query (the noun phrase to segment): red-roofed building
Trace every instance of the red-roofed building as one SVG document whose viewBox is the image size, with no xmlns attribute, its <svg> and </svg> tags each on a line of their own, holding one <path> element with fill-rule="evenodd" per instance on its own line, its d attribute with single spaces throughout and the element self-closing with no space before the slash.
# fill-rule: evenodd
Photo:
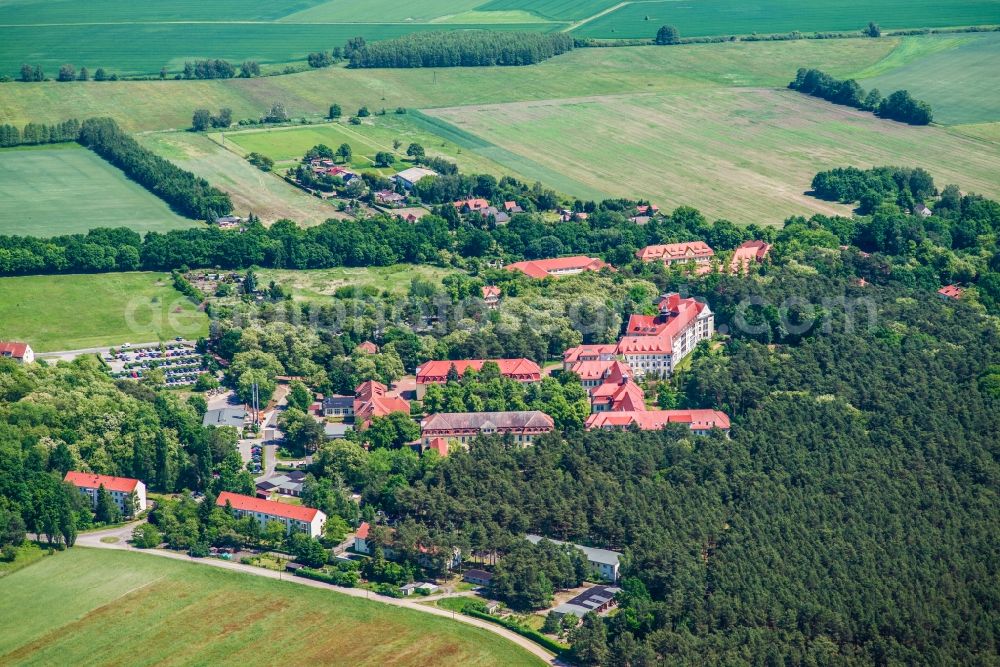
<svg viewBox="0 0 1000 667">
<path fill-rule="evenodd" d="M 447 439 L 440 437 L 431 439 L 428 445 L 428 449 L 435 452 L 442 457 L 448 456 L 449 452 L 449 443 Z"/>
<path fill-rule="evenodd" d="M 626 429 L 634 425 L 643 430 L 659 430 L 670 424 L 686 424 L 695 435 L 706 435 L 715 427 L 727 432 L 731 429 L 728 415 L 719 411 L 707 409 L 692 409 L 690 410 L 670 410 L 615 412 L 595 412 L 587 419 L 585 427 L 588 430 L 605 429 L 603 430 Z"/>
<path fill-rule="evenodd" d="M 538 260 L 532 260 L 513 263 L 504 267 L 510 271 L 519 271 L 533 278 L 544 278 L 548 276 L 556 277 L 576 274 L 586 271 L 599 271 L 605 268 L 614 269 L 601 259 L 579 255 L 577 256 Z"/>
<path fill-rule="evenodd" d="M 374 354 L 378 353 L 379 349 L 375 343 L 371 341 L 365 341 L 356 346 L 356 349 L 361 352 L 368 354 Z"/>
<path fill-rule="evenodd" d="M 7 341 L 0 341 L 0 358 L 9 358 L 23 364 L 28 364 L 34 362 L 34 353 L 28 343 Z"/>
<path fill-rule="evenodd" d="M 659 207 L 652 205 L 636 205 L 636 211 L 638 215 L 647 216 L 651 216 L 656 215 L 660 211 Z"/>
<path fill-rule="evenodd" d="M 353 548 L 355 552 L 369 555 L 373 554 L 377 543 L 371 529 L 371 525 L 364 521 L 356 530 Z M 395 529 L 383 525 L 383 540 L 393 542 L 393 544 L 382 544 L 383 556 L 389 560 L 397 560 L 398 558 Z M 415 547 L 420 553 L 418 560 L 422 567 L 430 567 L 434 565 L 433 557 L 441 552 L 435 547 L 427 547 L 419 544 Z M 459 566 L 462 560 L 462 553 L 460 548 L 452 547 L 450 558 L 445 555 L 444 564 L 445 568 L 449 570 Z"/>
<path fill-rule="evenodd" d="M 609 343 L 605 344 L 587 344 L 567 349 L 563 354 L 563 362 L 565 370 L 572 370 L 573 365 L 579 362 L 592 361 L 610 361 L 614 360 L 617 349 L 617 343 Z"/>
<path fill-rule="evenodd" d="M 483 300 L 490 309 L 495 309 L 499 307 L 501 292 L 500 287 L 487 285 L 481 288 Z"/>
<path fill-rule="evenodd" d="M 473 198 L 471 199 L 461 200 L 453 203 L 456 209 L 464 213 L 471 212 L 480 212 L 490 207 L 489 203 L 486 199 L 478 198 Z"/>
<path fill-rule="evenodd" d="M 616 381 L 608 381 L 594 389 L 591 393 L 591 408 L 592 412 L 624 411 L 629 412 L 646 411 L 644 391 L 630 377 L 626 376 Z"/>
<path fill-rule="evenodd" d="M 609 360 L 599 360 L 579 361 L 571 364 L 567 370 L 579 376 L 583 386 L 589 390 L 599 386 L 608 381 L 616 382 L 624 376 L 629 377 L 635 374 L 626 364 L 613 358 Z"/>
<path fill-rule="evenodd" d="M 307 532 L 311 537 L 320 537 L 327 517 L 321 510 L 301 506 L 261 499 L 249 496 L 226 492 L 221 492 L 216 501 L 216 506 L 225 507 L 228 503 L 238 518 L 251 517 L 258 521 L 262 528 L 270 521 L 276 521 L 286 526 L 286 532 L 299 531 Z"/>
<path fill-rule="evenodd" d="M 74 485 L 86 496 L 90 499 L 92 508 L 96 508 L 99 488 L 103 486 L 124 516 L 130 517 L 137 513 L 145 510 L 147 506 L 146 489 L 144 483 L 136 479 L 103 475 L 76 471 L 69 471 L 63 480 Z M 129 498 L 134 492 L 135 498 L 135 506 L 131 508 L 125 507 Z"/>
<path fill-rule="evenodd" d="M 714 250 L 701 240 L 691 242 L 655 245 L 651 245 L 636 251 L 636 257 L 644 262 L 661 261 L 668 266 L 677 263 L 694 262 L 698 264 L 709 264 L 714 254 Z"/>
<path fill-rule="evenodd" d="M 516 201 L 505 201 L 503 205 L 505 211 L 509 214 L 521 213 L 523 211 L 522 206 L 518 205 Z"/>
<path fill-rule="evenodd" d="M 428 447 L 434 438 L 453 439 L 465 446 L 474 439 L 482 435 L 498 434 L 511 436 L 514 441 L 524 446 L 530 444 L 534 437 L 552 431 L 555 423 L 551 417 L 540 411 L 530 411 L 447 413 L 435 413 L 425 418 L 421 423 L 421 438 L 424 445 Z"/>
<path fill-rule="evenodd" d="M 447 382 L 447 377 L 450 370 L 453 366 L 460 377 L 470 368 L 478 372 L 487 361 L 493 361 L 498 365 L 501 375 L 521 382 L 537 382 L 541 380 L 541 368 L 534 362 L 525 358 L 512 359 L 480 360 L 450 360 L 428 361 L 416 369 L 416 390 L 418 399 L 423 399 L 428 384 L 443 384 Z"/>
<path fill-rule="evenodd" d="M 373 417 L 383 417 L 393 412 L 402 412 L 409 415 L 410 407 L 408 401 L 389 391 L 385 385 L 376 381 L 370 380 L 359 385 L 355 391 L 355 399 L 353 405 L 355 423 L 369 423 Z"/>
<path fill-rule="evenodd" d="M 616 351 L 638 375 L 650 374 L 662 377 L 671 374 L 675 366 L 694 349 L 698 342 L 710 338 L 714 332 L 714 316 L 708 305 L 691 298 L 682 299 L 676 292 L 662 296 L 658 306 L 660 314 L 656 316 L 632 315 L 627 325 L 625 335 L 620 339 Z"/>
<path fill-rule="evenodd" d="M 764 241 L 752 240 L 743 243 L 735 249 L 730 264 L 730 272 L 734 274 L 742 273 L 747 274 L 752 263 L 762 263 L 770 251 L 772 246 Z"/>
<path fill-rule="evenodd" d="M 940 297 L 944 299 L 952 299 L 957 300 L 961 298 L 964 292 L 963 288 L 962 288 L 956 284 L 952 284 L 941 288 L 937 292 Z"/>
</svg>

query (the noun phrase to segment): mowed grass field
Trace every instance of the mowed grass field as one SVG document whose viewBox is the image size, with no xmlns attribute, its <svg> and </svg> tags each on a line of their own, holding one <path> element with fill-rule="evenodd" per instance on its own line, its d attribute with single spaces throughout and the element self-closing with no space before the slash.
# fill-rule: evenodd
<svg viewBox="0 0 1000 667">
<path fill-rule="evenodd" d="M 899 50 L 903 56 L 892 63 L 898 66 L 888 68 L 876 66 L 869 77 L 865 71 L 860 73 L 860 82 L 866 89 L 877 88 L 886 95 L 895 90 L 907 89 L 915 96 L 929 103 L 933 109 L 935 122 L 947 125 L 977 123 L 1000 119 L 1000 33 L 938 36 L 905 39 Z M 915 55 L 906 55 L 916 50 Z"/>
<path fill-rule="evenodd" d="M 245 155 L 251 152 L 261 153 L 275 160 L 280 170 L 296 165 L 310 148 L 321 143 L 335 150 L 345 142 L 353 148 L 350 167 L 389 174 L 409 166 L 406 150 L 410 143 L 417 143 L 423 146 L 428 155 L 446 158 L 457 163 L 462 171 L 495 174 L 512 173 L 491 160 L 465 149 L 464 145 L 438 133 L 436 127 L 428 126 L 418 112 L 404 114 L 390 114 L 368 118 L 360 125 L 349 125 L 343 122 L 334 122 L 318 125 L 232 132 L 210 134 L 212 141 L 223 143 Z M 396 157 L 395 168 L 374 168 L 374 155 L 381 151 L 393 153 Z M 394 142 L 399 142 L 399 148 L 394 148 Z"/>
<path fill-rule="evenodd" d="M 140 232 L 152 230 L 163 231 L 193 226 L 197 223 L 177 215 L 161 200 L 127 178 L 122 171 L 106 162 L 94 153 L 74 143 L 0 150 L 0 234 L 47 236 L 84 232 L 95 227 L 128 227 Z"/>
<path fill-rule="evenodd" d="M 941 184 L 957 182 L 964 190 L 1000 197 L 1000 151 L 993 145 L 938 127 L 914 127 L 878 119 L 872 115 L 785 90 L 746 88 L 715 89 L 679 93 L 492 105 L 431 110 L 429 114 L 553 170 L 558 170 L 580 185 L 577 192 L 648 198 L 664 208 L 690 204 L 712 218 L 724 218 L 740 223 L 780 224 L 786 216 L 813 213 L 847 213 L 849 209 L 806 196 L 812 176 L 822 169 L 850 165 L 861 167 L 891 164 L 925 167 Z M 586 136 L 586 141 L 565 141 L 572 136 Z"/>
<path fill-rule="evenodd" d="M 118 345 L 125 342 L 138 343 L 170 340 L 177 336 L 193 339 L 208 334 L 208 317 L 173 288 L 169 274 L 143 272 L 7 277 L 0 278 L 0 340 L 22 340 L 30 343 L 36 353 Z"/>
<path fill-rule="evenodd" d="M 573 35 L 601 38 L 652 38 L 661 24 L 675 25 L 683 36 L 742 35 L 757 33 L 815 32 L 859 30 L 873 20 L 886 29 L 980 25 L 1000 23 L 1000 2 L 996 0 L 939 0 L 935 2 L 913 2 L 909 0 L 885 0 L 875 3 L 863 0 L 761 0 L 752 3 L 741 0 L 694 0 L 687 2 L 672 0 L 655 0 L 627 3 L 574 29 Z"/>
<path fill-rule="evenodd" d="M 306 227 L 340 215 L 332 204 L 312 196 L 286 182 L 275 173 L 263 172 L 232 151 L 228 150 L 204 134 L 181 131 L 141 134 L 136 137 L 142 145 L 184 169 L 189 170 L 230 194 L 236 212 L 245 217 L 252 211 L 266 225 L 283 218 L 292 219 Z"/>
<path fill-rule="evenodd" d="M 444 277 L 456 273 L 456 271 L 427 265 L 399 265 L 381 267 L 316 269 L 318 270 L 295 270 L 261 269 L 258 274 L 262 283 L 267 284 L 272 280 L 291 290 L 293 298 L 301 300 L 320 300 L 333 295 L 338 288 L 350 285 L 360 288 L 373 287 L 381 292 L 386 291 L 401 296 L 407 294 L 413 279 L 417 278 L 439 284 Z"/>
<path fill-rule="evenodd" d="M 303 586 L 139 553 L 77 548 L 42 560 L 3 579 L 0 612 L 0 665 L 104 664 L 243 665 L 260 663 L 262 655 L 289 664 L 416 665 L 540 665 L 536 658 L 513 643 L 487 631 L 444 618 Z"/>
</svg>

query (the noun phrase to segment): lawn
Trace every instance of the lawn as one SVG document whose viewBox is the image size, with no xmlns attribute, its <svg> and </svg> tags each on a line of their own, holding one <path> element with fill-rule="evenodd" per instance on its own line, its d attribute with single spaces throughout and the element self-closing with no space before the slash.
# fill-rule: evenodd
<svg viewBox="0 0 1000 667">
<path fill-rule="evenodd" d="M 566 174 L 558 188 L 570 194 L 644 197 L 667 209 L 682 204 L 694 206 L 712 218 L 726 218 L 738 223 L 780 224 L 787 216 L 814 212 L 846 213 L 848 209 L 806 196 L 814 172 L 834 166 L 900 164 L 927 168 L 941 184 L 956 182 L 965 190 L 1000 197 L 1000 151 L 992 144 L 937 127 L 911 127 L 785 90 L 745 88 L 717 88 L 671 94 L 458 107 L 426 112 L 546 169 Z M 528 178 L 541 177 L 520 161 L 512 166 Z M 565 139 L 585 131 L 587 142 L 569 142 Z"/>
<path fill-rule="evenodd" d="M 94 153 L 74 143 L 0 150 L 0 233 L 45 236 L 85 232 L 94 227 L 128 227 L 140 232 L 154 230 L 163 231 L 194 226 L 195 222 L 177 215 L 161 200 L 127 178 L 122 171 L 106 162 Z"/>
<path fill-rule="evenodd" d="M 117 345 L 126 342 L 141 343 L 172 339 L 178 335 L 193 339 L 207 334 L 208 318 L 174 288 L 168 274 L 137 272 L 128 273 L 10 277 L 0 278 L 0 340 L 27 340 L 36 352 L 57 351 Z"/>
<path fill-rule="evenodd" d="M 266 225 L 283 218 L 291 219 L 303 225 L 313 225 L 339 215 L 332 204 L 311 196 L 287 182 L 276 173 L 262 172 L 237 154 L 202 134 L 183 131 L 141 134 L 136 137 L 141 144 L 177 165 L 198 175 L 230 194 L 236 212 L 244 216 L 253 211 Z"/>
<path fill-rule="evenodd" d="M 429 155 L 446 158 L 457 163 L 462 171 L 499 175 L 512 173 L 492 160 L 472 151 L 459 139 L 442 134 L 436 126 L 427 124 L 423 115 L 416 111 L 405 114 L 389 113 L 383 116 L 370 116 L 360 125 L 349 125 L 343 122 L 334 122 L 318 125 L 225 133 L 224 138 L 232 150 L 234 144 L 240 153 L 259 152 L 274 159 L 281 170 L 294 166 L 309 149 L 318 144 L 324 144 L 335 150 L 343 143 L 349 144 L 353 152 L 350 166 L 355 169 L 374 170 L 374 156 L 378 151 L 394 152 L 397 158 L 396 169 L 380 169 L 385 174 L 411 166 L 403 161 L 410 143 L 420 143 Z M 210 135 L 214 141 L 221 141 L 219 133 Z M 394 140 L 399 142 L 399 149 L 393 148 Z"/>
<path fill-rule="evenodd" d="M 661 24 L 675 25 L 683 36 L 766 34 L 793 32 L 857 31 L 873 20 L 888 29 L 980 25 L 1000 23 L 1000 0 L 939 0 L 935 2 L 913 2 L 909 0 L 886 0 L 876 3 L 865 0 L 762 0 L 755 2 L 740 0 L 697 0 L 693 2 L 679 2 L 675 0 L 632 2 L 582 25 L 573 31 L 573 35 L 600 38 L 652 38 Z"/>
<path fill-rule="evenodd" d="M 399 264 L 394 266 L 359 268 L 340 268 L 304 270 L 261 269 L 258 274 L 260 283 L 266 284 L 273 280 L 292 291 L 293 298 L 304 300 L 321 299 L 331 296 L 338 288 L 350 285 L 361 288 L 370 287 L 400 295 L 407 295 L 412 279 L 418 278 L 438 284 L 446 276 L 456 271 L 425 265 L 415 265 Z"/>
<path fill-rule="evenodd" d="M 0 623 L 0 664 L 44 665 L 144 663 L 243 665 L 260 662 L 260 655 L 292 650 L 295 664 L 413 664 L 482 665 L 540 664 L 533 656 L 498 635 L 451 620 L 290 583 L 134 553 L 75 548 L 35 564 L 5 578 L 0 603 L 0 618 L 18 618 L 18 623 Z"/>
<path fill-rule="evenodd" d="M 926 51 L 918 57 L 904 57 L 899 59 L 898 66 L 884 71 L 878 68 L 867 77 L 868 72 L 860 72 L 860 83 L 867 89 L 875 87 L 885 94 L 898 89 L 907 89 L 916 97 L 929 103 L 933 109 L 935 122 L 946 124 L 976 123 L 1000 120 L 1000 33 L 906 39 L 898 50 L 906 56 L 917 45 L 923 46 Z"/>
</svg>

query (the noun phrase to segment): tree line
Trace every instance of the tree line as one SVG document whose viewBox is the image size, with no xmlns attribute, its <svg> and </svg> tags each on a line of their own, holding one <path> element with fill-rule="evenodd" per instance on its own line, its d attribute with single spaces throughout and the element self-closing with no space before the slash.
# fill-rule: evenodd
<svg viewBox="0 0 1000 667">
<path fill-rule="evenodd" d="M 413 33 L 394 39 L 362 44 L 359 48 L 351 48 L 349 54 L 350 66 L 357 68 L 387 68 L 498 66 L 513 66 L 534 64 L 574 49 L 574 40 L 570 35 L 563 33 L 506 32 L 502 31 L 443 31 L 433 32 Z"/>
<path fill-rule="evenodd" d="M 178 167 L 141 146 L 110 118 L 87 119 L 82 125 L 79 138 L 80 143 L 124 171 L 128 176 L 165 201 L 177 212 L 191 218 L 208 220 L 215 216 L 224 215 L 232 212 L 232 205 L 229 195 L 211 186 L 206 180 Z"/>
<path fill-rule="evenodd" d="M 81 125 L 77 119 L 71 119 L 64 122 L 50 125 L 46 124 L 29 122 L 22 129 L 10 124 L 0 124 L 0 147 L 11 147 L 21 145 L 34 145 L 41 144 L 74 142 L 78 139 Z"/>
<path fill-rule="evenodd" d="M 930 106 L 925 102 L 912 98 L 906 90 L 895 91 L 888 98 L 883 98 L 877 88 L 867 92 L 855 80 L 851 79 L 841 81 L 817 69 L 800 68 L 797 72 L 796 78 L 787 86 L 794 90 L 838 104 L 873 112 L 876 116 L 915 125 L 926 125 L 933 121 L 933 114 Z"/>
</svg>

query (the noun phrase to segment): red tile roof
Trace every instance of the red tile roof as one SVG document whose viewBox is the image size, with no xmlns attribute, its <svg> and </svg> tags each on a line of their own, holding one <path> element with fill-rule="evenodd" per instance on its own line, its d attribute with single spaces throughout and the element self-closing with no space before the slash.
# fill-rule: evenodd
<svg viewBox="0 0 1000 667">
<path fill-rule="evenodd" d="M 79 488 L 99 488 L 102 484 L 106 490 L 127 493 L 135 491 L 140 480 L 129 478 L 110 476 L 84 472 L 74 471 L 68 471 L 63 481 L 68 482 Z"/>
<path fill-rule="evenodd" d="M 301 521 L 308 523 L 314 520 L 319 510 L 312 508 L 261 499 L 249 496 L 227 492 L 221 492 L 216 501 L 217 506 L 224 507 L 228 501 L 233 509 L 249 512 L 253 512 Z"/>
<path fill-rule="evenodd" d="M 368 522 L 362 522 L 359 526 L 356 532 L 356 537 L 362 539 L 367 539 L 369 534 L 370 526 Z"/>
<path fill-rule="evenodd" d="M 632 370 L 626 363 L 611 359 L 609 360 L 597 360 L 579 361 L 575 362 L 570 366 L 569 371 L 574 373 L 580 377 L 581 381 L 605 380 L 614 377 L 612 381 L 616 382 L 620 380 L 622 375 L 633 376 Z"/>
<path fill-rule="evenodd" d="M 504 267 L 510 271 L 520 271 L 533 278 L 544 278 L 553 272 L 576 271 L 583 271 L 587 270 L 598 271 L 604 268 L 614 268 L 600 259 L 579 255 L 577 256 L 537 260 L 532 260 L 513 263 Z"/>
<path fill-rule="evenodd" d="M 433 450 L 443 457 L 448 456 L 449 452 L 449 445 L 447 439 L 438 437 L 430 440 L 429 449 Z"/>
<path fill-rule="evenodd" d="M 617 343 L 609 343 L 607 344 L 587 344 L 567 349 L 563 354 L 563 359 L 564 363 L 575 363 L 579 361 L 598 360 L 603 358 L 609 360 L 613 358 L 616 352 L 617 347 Z"/>
<path fill-rule="evenodd" d="M 703 240 L 690 242 L 656 245 L 651 245 L 636 251 L 636 257 L 643 261 L 661 260 L 666 261 L 682 261 L 709 258 L 714 255 L 714 251 Z"/>
<path fill-rule="evenodd" d="M 370 380 L 359 385 L 355 390 L 354 411 L 356 420 L 366 421 L 374 417 L 383 417 L 393 412 L 403 412 L 409 415 L 410 407 L 408 402 L 397 395 L 389 392 L 384 384 Z"/>
<path fill-rule="evenodd" d="M 478 198 L 471 198 L 473 199 L 462 200 L 454 202 L 453 204 L 456 208 L 461 209 L 466 207 L 474 211 L 487 208 L 491 205 L 489 203 L 486 199 Z"/>
<path fill-rule="evenodd" d="M 471 434 L 485 430 L 498 433 L 526 431 L 537 432 L 548 432 L 554 428 L 553 418 L 542 412 L 533 410 L 529 411 L 446 413 L 435 413 L 425 418 L 421 423 L 421 433 L 446 432 Z"/>
<path fill-rule="evenodd" d="M 499 298 L 501 294 L 500 288 L 496 286 L 491 286 L 487 285 L 482 287 L 482 295 L 484 299 L 487 299 L 493 297 Z"/>
<path fill-rule="evenodd" d="M 626 335 L 621 338 L 618 345 L 617 353 L 622 355 L 644 353 L 671 354 L 673 339 L 688 328 L 705 309 L 707 305 L 692 298 L 682 299 L 676 292 L 665 296 L 659 303 L 660 316 L 632 315 L 626 328 Z"/>
<path fill-rule="evenodd" d="M 451 361 L 447 360 L 429 361 L 417 368 L 416 375 L 416 384 L 439 383 L 445 382 L 450 369 L 453 364 L 461 378 L 469 367 L 479 372 L 486 361 L 494 361 L 499 367 L 501 375 L 522 381 L 541 381 L 541 370 L 535 362 L 525 358 L 516 359 L 476 360 L 461 360 Z"/>
<path fill-rule="evenodd" d="M 592 403 L 595 407 L 607 405 L 610 411 L 646 411 L 644 392 L 636 383 L 630 379 L 625 381 L 607 382 L 597 387 L 592 394 Z"/>
<path fill-rule="evenodd" d="M 585 426 L 587 430 L 614 428 L 626 428 L 635 423 L 641 430 L 658 430 L 671 423 L 688 424 L 691 430 L 706 430 L 715 427 L 725 430 L 730 429 L 730 421 L 728 415 L 719 411 L 707 409 L 693 409 L 689 410 L 668 410 L 646 411 L 598 412 L 591 415 L 587 420 Z"/>
<path fill-rule="evenodd" d="M 16 342 L 0 341 L 0 356 L 20 359 L 24 357 L 28 347 L 28 344 L 20 342 Z"/>
<path fill-rule="evenodd" d="M 936 292 L 940 295 L 947 298 L 956 299 L 960 299 L 964 291 L 964 290 L 956 284 L 952 284 L 941 288 Z"/>
<path fill-rule="evenodd" d="M 730 264 L 730 271 L 733 273 L 747 273 L 751 262 L 762 262 L 773 246 L 763 241 L 754 240 L 745 242 L 735 249 Z"/>
<path fill-rule="evenodd" d="M 378 351 L 378 346 L 374 342 L 370 341 L 364 341 L 355 348 L 360 351 L 364 352 L 368 354 L 376 354 Z"/>
</svg>

